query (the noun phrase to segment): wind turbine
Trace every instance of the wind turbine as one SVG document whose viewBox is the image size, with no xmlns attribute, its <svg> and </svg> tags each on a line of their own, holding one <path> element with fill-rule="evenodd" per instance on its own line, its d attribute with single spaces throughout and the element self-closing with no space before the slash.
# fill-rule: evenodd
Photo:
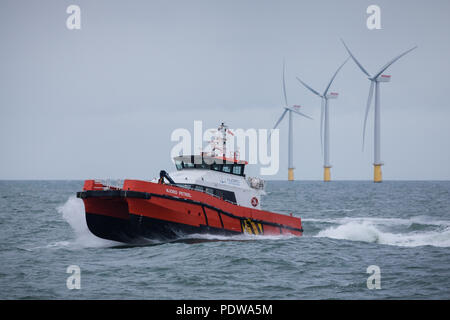
<svg viewBox="0 0 450 320">
<path fill-rule="evenodd" d="M 330 139 L 329 116 L 329 99 L 338 99 L 338 93 L 334 92 L 327 93 L 332 83 L 340 70 L 346 63 L 350 58 L 349 56 L 339 67 L 334 74 L 328 84 L 323 93 L 321 94 L 317 91 L 313 89 L 298 77 L 297 76 L 297 80 L 304 86 L 314 94 L 321 98 L 321 111 L 320 132 L 321 146 L 324 158 L 324 181 L 327 182 L 331 181 L 330 170 L 331 166 L 330 161 Z"/>
<path fill-rule="evenodd" d="M 293 113 L 295 113 L 312 120 L 312 118 L 297 110 L 301 107 L 299 105 L 295 105 L 289 106 L 288 102 L 287 97 L 285 82 L 285 63 L 283 60 L 283 89 L 285 105 L 283 108 L 284 110 L 281 116 L 276 123 L 273 129 L 276 129 L 287 113 L 289 113 L 289 125 L 288 148 L 288 181 L 294 181 L 293 152 Z M 269 137 L 270 139 L 270 134 Z"/>
<path fill-rule="evenodd" d="M 399 59 L 417 47 L 416 46 L 402 53 L 387 63 L 373 76 L 368 73 L 351 52 L 343 40 L 341 39 L 344 46 L 354 61 L 361 70 L 368 78 L 371 82 L 369 92 L 365 114 L 363 133 L 363 147 L 364 149 L 365 132 L 366 124 L 370 107 L 372 103 L 373 93 L 375 87 L 375 99 L 374 122 L 374 182 L 382 182 L 382 176 L 381 167 L 383 164 L 380 157 L 380 86 L 380 82 L 389 82 L 392 76 L 383 74 L 386 69 Z"/>
</svg>

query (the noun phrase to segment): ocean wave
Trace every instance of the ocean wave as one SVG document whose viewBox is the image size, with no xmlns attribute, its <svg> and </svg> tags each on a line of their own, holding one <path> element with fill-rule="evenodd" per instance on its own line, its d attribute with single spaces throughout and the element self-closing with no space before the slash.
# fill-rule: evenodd
<svg viewBox="0 0 450 320">
<path fill-rule="evenodd" d="M 437 226 L 450 227 L 450 220 L 435 220 L 425 216 L 417 216 L 415 217 L 411 217 L 407 219 L 399 218 L 390 218 L 368 217 L 354 217 L 332 218 L 302 218 L 302 222 L 314 222 L 321 223 L 340 224 L 344 224 L 352 222 L 363 223 L 371 223 L 376 225 L 395 226 L 402 226 L 409 227 L 413 225 L 433 226 Z"/>
<path fill-rule="evenodd" d="M 358 218 L 358 221 L 348 221 L 337 226 L 333 226 L 320 231 L 314 237 L 323 237 L 346 240 L 359 241 L 398 246 L 410 247 L 423 246 L 450 247 L 450 228 L 445 224 L 438 230 L 422 232 L 412 231 L 414 232 L 403 232 L 395 233 L 382 230 L 388 219 L 382 219 L 380 224 L 380 219 L 366 218 Z M 406 223 L 406 221 L 398 221 L 404 219 L 393 219 L 395 223 Z M 407 226 L 418 224 L 410 219 Z"/>
</svg>

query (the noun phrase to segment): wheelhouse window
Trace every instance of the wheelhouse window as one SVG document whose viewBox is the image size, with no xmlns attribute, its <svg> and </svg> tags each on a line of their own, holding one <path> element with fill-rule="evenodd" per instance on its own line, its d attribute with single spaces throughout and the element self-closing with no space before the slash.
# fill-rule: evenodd
<svg viewBox="0 0 450 320">
<path fill-rule="evenodd" d="M 238 175 L 242 175 L 242 172 L 243 166 L 238 164 L 236 164 L 233 166 L 233 170 L 232 173 Z"/>
<path fill-rule="evenodd" d="M 175 158 L 175 165 L 177 170 L 190 169 L 199 169 L 210 170 L 227 173 L 240 176 L 245 176 L 244 171 L 245 165 L 240 163 L 222 163 L 222 159 L 219 159 L 219 163 L 216 163 L 217 159 L 213 158 L 201 158 L 201 160 L 193 157 L 200 157 L 198 156 L 181 156 Z M 201 163 L 195 163 L 199 161 Z"/>
<path fill-rule="evenodd" d="M 204 187 L 199 185 L 195 185 L 194 188 L 194 190 L 202 192 L 204 192 Z"/>
<path fill-rule="evenodd" d="M 194 164 L 189 162 L 182 162 L 183 166 L 183 168 L 188 169 L 194 168 Z"/>
<path fill-rule="evenodd" d="M 233 172 L 232 171 L 232 169 L 233 165 L 231 164 L 224 164 L 222 168 L 222 172 L 229 173 Z"/>
<path fill-rule="evenodd" d="M 209 170 L 211 166 L 203 162 L 202 164 L 195 164 L 195 168 L 202 169 L 207 169 Z"/>
<path fill-rule="evenodd" d="M 236 200 L 235 193 L 231 191 L 213 188 L 194 184 L 175 184 L 179 187 L 206 193 L 217 197 L 224 200 L 229 201 L 236 204 Z"/>
<path fill-rule="evenodd" d="M 176 168 L 177 170 L 181 170 L 183 168 L 182 161 L 178 160 L 175 161 Z"/>
</svg>

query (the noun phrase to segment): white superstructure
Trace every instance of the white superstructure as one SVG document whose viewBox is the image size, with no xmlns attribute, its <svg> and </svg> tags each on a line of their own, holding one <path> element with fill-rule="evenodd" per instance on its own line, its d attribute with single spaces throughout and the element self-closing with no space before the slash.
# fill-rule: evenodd
<svg viewBox="0 0 450 320">
<path fill-rule="evenodd" d="M 246 207 L 261 209 L 261 197 L 264 193 L 264 184 L 262 180 L 257 178 L 246 178 L 244 172 L 245 166 L 247 162 L 239 160 L 208 156 L 206 155 L 197 155 L 193 156 L 180 156 L 174 158 L 177 169 L 177 171 L 169 173 L 170 176 L 177 185 L 211 194 L 228 201 Z"/>
<path fill-rule="evenodd" d="M 175 185 L 209 194 L 238 205 L 256 209 L 261 209 L 261 195 L 265 194 L 264 187 L 264 181 L 259 178 L 246 177 L 244 170 L 248 162 L 239 159 L 239 152 L 233 150 L 229 151 L 232 157 L 226 157 L 227 151 L 226 140 L 227 142 L 227 134 L 234 136 L 233 132 L 222 122 L 216 131 L 217 135 L 212 137 L 210 143 L 208 152 L 202 152 L 197 155 L 181 155 L 173 158 L 177 170 L 168 174 L 169 177 Z"/>
</svg>

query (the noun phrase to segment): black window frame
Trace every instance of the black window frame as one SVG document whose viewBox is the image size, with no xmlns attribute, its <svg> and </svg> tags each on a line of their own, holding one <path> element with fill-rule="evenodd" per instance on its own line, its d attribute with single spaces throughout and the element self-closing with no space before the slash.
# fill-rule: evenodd
<svg viewBox="0 0 450 320">
<path fill-rule="evenodd" d="M 175 165 L 177 170 L 188 169 L 202 169 L 215 171 L 245 177 L 244 171 L 246 165 L 237 163 L 215 163 L 209 164 L 204 161 L 200 164 L 198 164 L 191 162 L 186 162 L 182 160 L 175 160 Z M 240 168 L 240 173 L 236 173 L 234 170 L 238 167 Z M 227 167 L 231 171 L 225 171 Z"/>
<path fill-rule="evenodd" d="M 215 196 L 226 201 L 228 201 L 235 204 L 237 203 L 235 193 L 232 191 L 220 189 L 194 184 L 176 184 L 176 186 L 188 189 L 190 190 L 202 192 L 211 195 Z M 208 189 L 212 190 L 212 194 L 206 190 Z"/>
</svg>

